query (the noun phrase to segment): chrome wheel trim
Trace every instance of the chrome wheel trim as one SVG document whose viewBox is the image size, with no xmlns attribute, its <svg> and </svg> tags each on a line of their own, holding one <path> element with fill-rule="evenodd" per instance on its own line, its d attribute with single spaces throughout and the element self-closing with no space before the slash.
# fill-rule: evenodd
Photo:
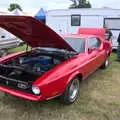
<svg viewBox="0 0 120 120">
<path fill-rule="evenodd" d="M 105 66 L 107 67 L 109 63 L 109 61 L 107 59 L 105 62 Z"/>
<path fill-rule="evenodd" d="M 79 88 L 79 81 L 76 79 L 74 79 L 71 84 L 69 90 L 69 96 L 70 100 L 75 100 L 78 94 Z"/>
</svg>

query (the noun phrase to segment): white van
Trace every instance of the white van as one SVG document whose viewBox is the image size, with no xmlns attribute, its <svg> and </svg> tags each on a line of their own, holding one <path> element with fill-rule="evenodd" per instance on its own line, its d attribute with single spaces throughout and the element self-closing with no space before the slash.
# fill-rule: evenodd
<svg viewBox="0 0 120 120">
<path fill-rule="evenodd" d="M 21 42 L 20 39 L 19 39 L 10 33 L 5 30 L 1 28 L 0 29 L 0 57 L 3 56 L 5 56 L 6 55 L 9 48 L 13 48 L 18 46 L 20 43 Z M 11 13 L 6 10 L 8 9 L 0 9 L 0 15 L 13 15 Z"/>
<path fill-rule="evenodd" d="M 20 44 L 20 40 L 16 37 L 10 33 L 5 30 L 1 28 L 0 29 L 0 56 L 5 56 L 6 55 L 9 48 L 13 48 L 18 46 Z"/>
<path fill-rule="evenodd" d="M 78 29 L 81 28 L 85 28 L 83 27 L 90 28 L 104 28 L 102 27 L 107 26 L 108 29 L 111 30 L 111 31 L 113 35 L 112 44 L 113 42 L 113 49 L 116 49 L 118 45 L 117 40 L 118 36 L 120 32 L 120 9 L 115 9 L 97 8 L 84 8 L 80 9 L 75 9 L 57 10 L 51 10 L 47 11 L 46 16 L 46 24 L 49 26 L 58 33 L 63 33 L 61 34 L 70 33 L 77 33 Z"/>
</svg>

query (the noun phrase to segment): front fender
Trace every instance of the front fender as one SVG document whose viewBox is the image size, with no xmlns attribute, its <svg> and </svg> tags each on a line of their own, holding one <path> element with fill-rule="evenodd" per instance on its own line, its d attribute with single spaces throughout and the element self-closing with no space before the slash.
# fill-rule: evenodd
<svg viewBox="0 0 120 120">
<path fill-rule="evenodd" d="M 66 82 L 66 84 L 65 88 L 66 88 L 73 78 L 78 77 L 76 76 L 81 77 L 80 80 L 82 80 L 82 73 L 78 72 L 80 71 L 75 71 L 77 72 L 72 73 L 68 78 Z"/>
</svg>

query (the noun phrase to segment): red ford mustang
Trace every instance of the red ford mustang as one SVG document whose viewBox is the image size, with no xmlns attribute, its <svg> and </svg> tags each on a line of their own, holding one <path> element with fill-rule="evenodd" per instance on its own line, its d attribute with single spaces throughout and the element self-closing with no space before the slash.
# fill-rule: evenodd
<svg viewBox="0 0 120 120">
<path fill-rule="evenodd" d="M 79 93 L 79 87 L 80 81 L 84 80 L 92 73 L 99 68 L 106 68 L 108 65 L 108 58 L 111 52 L 111 45 L 108 41 L 104 40 L 105 29 L 90 29 L 84 28 L 80 29 L 78 33 L 73 35 L 59 35 L 38 20 L 34 18 L 26 16 L 0 16 L 0 26 L 10 32 L 24 41 L 30 46 L 36 49 L 32 50 L 13 54 L 7 56 L 0 59 L 0 90 L 13 95 L 27 99 L 35 101 L 43 100 L 47 100 L 55 97 L 60 96 L 60 100 L 65 104 L 69 104 L 74 102 L 77 98 Z"/>
</svg>

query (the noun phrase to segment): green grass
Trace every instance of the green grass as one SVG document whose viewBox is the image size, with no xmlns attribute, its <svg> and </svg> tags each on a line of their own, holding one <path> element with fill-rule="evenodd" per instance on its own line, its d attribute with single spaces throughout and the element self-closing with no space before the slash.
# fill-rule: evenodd
<svg viewBox="0 0 120 120">
<path fill-rule="evenodd" d="M 10 53 L 14 53 L 22 51 L 25 51 L 27 47 L 27 45 L 25 44 L 23 44 L 18 47 L 11 49 L 10 48 L 8 52 Z M 30 49 L 30 47 L 27 48 Z"/>
<path fill-rule="evenodd" d="M 120 63 L 119 63 L 115 61 L 116 55 L 114 52 L 110 58 L 110 63 L 109 67 L 105 70 L 98 70 L 93 74 L 86 80 L 81 83 L 80 88 L 80 96 L 77 101 L 73 104 L 67 106 L 60 104 L 58 99 L 49 100 L 49 101 L 34 102 L 22 99 L 22 98 L 15 97 L 10 95 L 4 95 L 1 91 L 0 96 L 0 119 L 3 120 L 54 120 L 120 120 Z M 25 47 L 18 49 L 15 51 L 21 50 L 24 48 Z"/>
</svg>

